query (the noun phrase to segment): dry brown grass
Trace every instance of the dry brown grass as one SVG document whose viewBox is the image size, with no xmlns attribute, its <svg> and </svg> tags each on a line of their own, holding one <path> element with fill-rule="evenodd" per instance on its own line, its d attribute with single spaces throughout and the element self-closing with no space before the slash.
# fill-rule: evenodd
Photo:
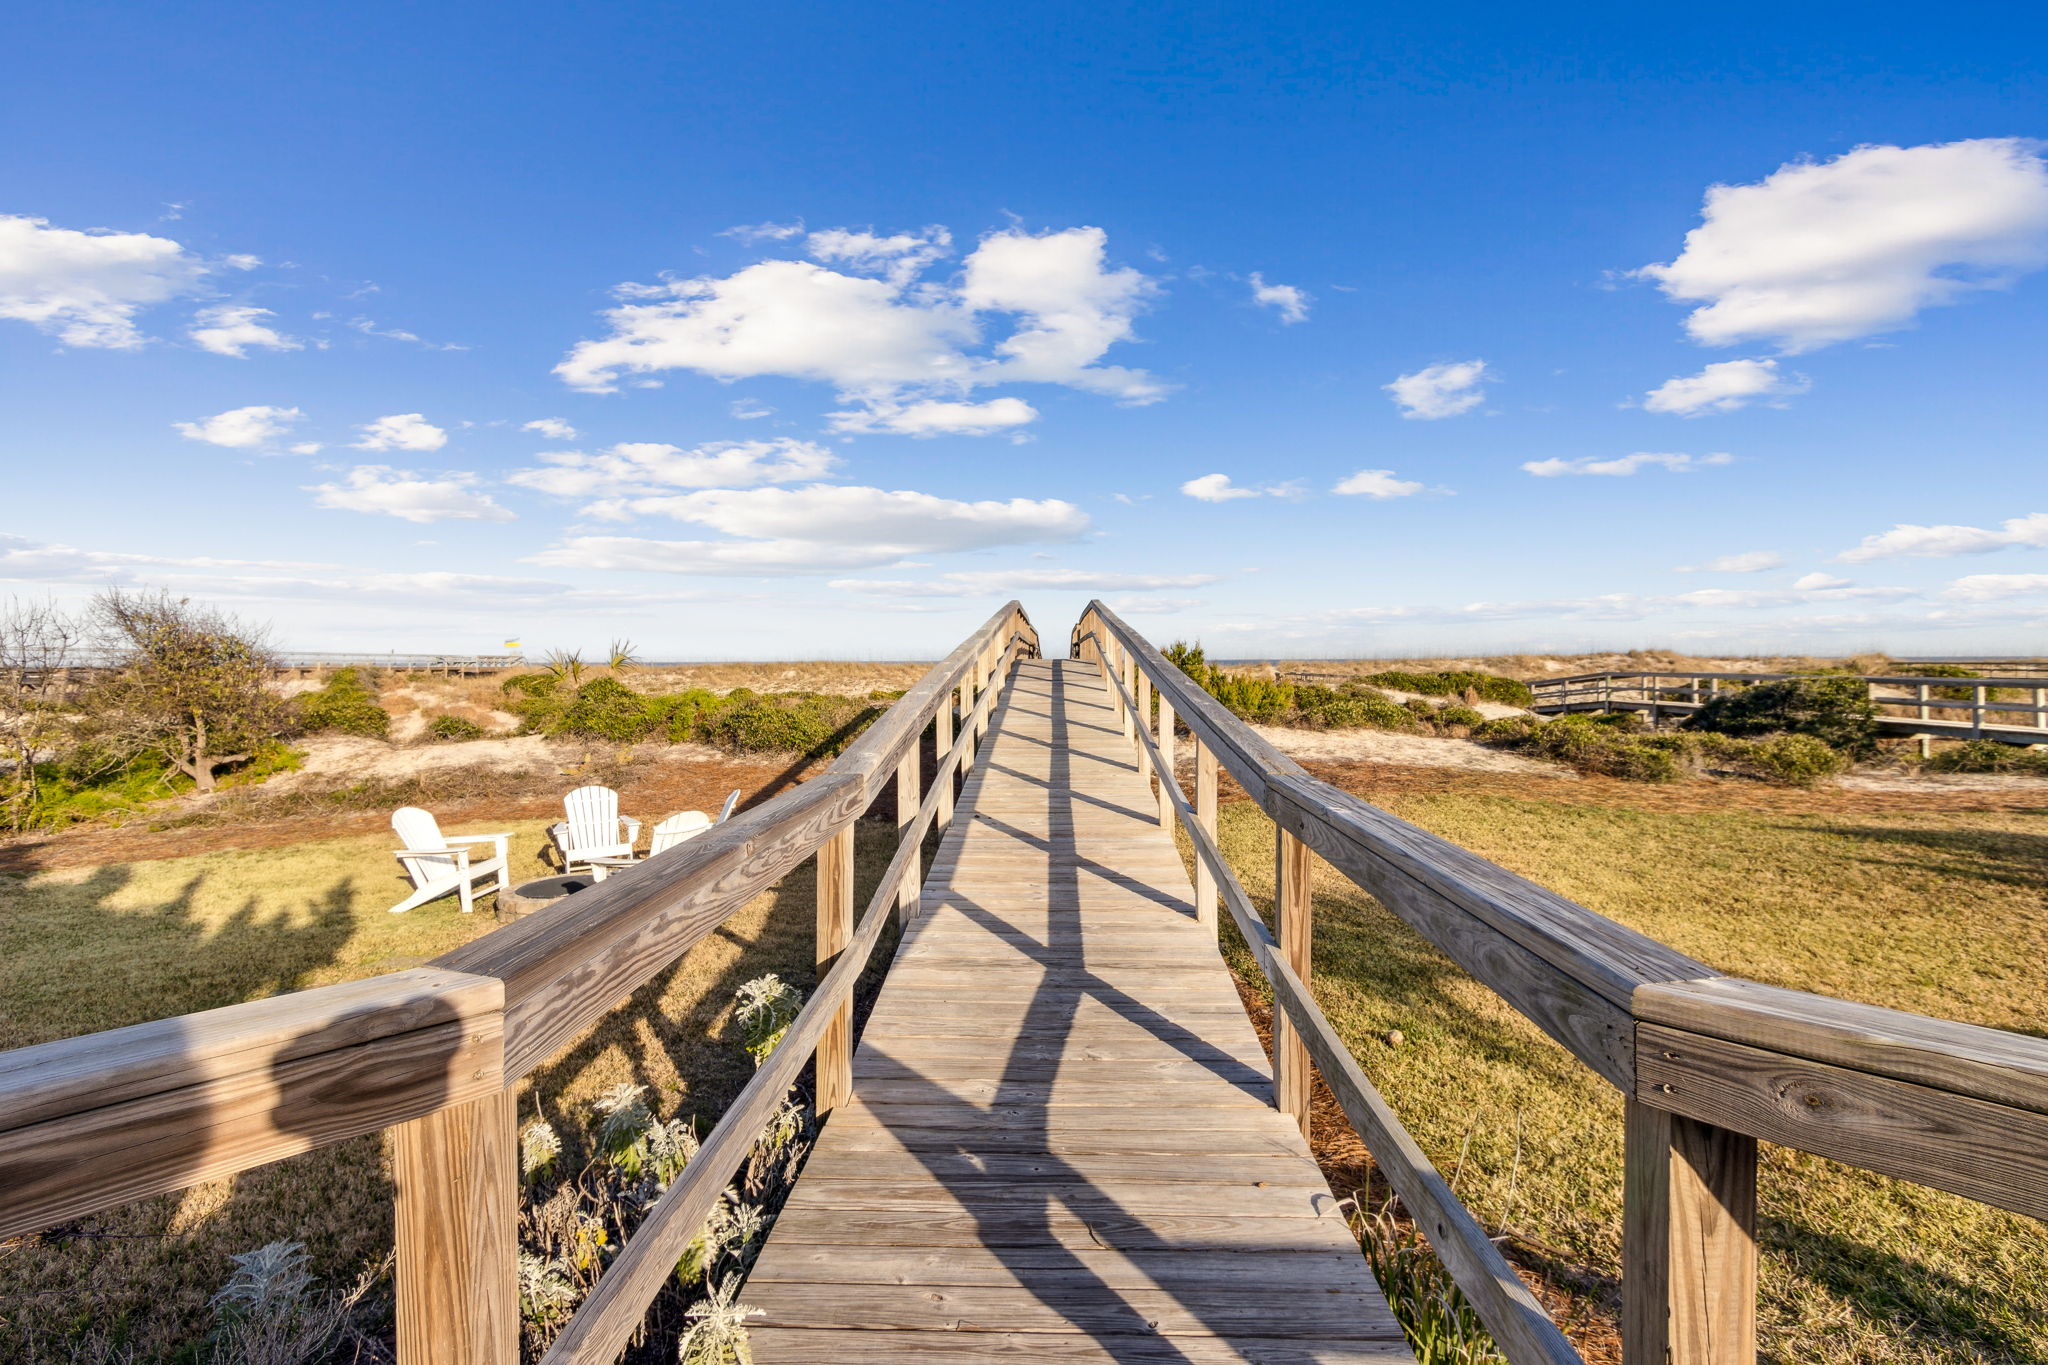
<svg viewBox="0 0 2048 1365">
<path fill-rule="evenodd" d="M 1448 670 L 1477 670 L 1526 681 L 1613 670 L 1647 670 L 1681 672 L 1781 672 L 1828 667 L 1845 667 L 1865 672 L 1890 666 L 1884 655 L 1870 654 L 1827 658 L 1812 656 L 1702 656 L 1652 649 L 1563 655 L 1448 656 L 1421 658 L 1276 660 L 1228 666 L 1233 670 L 1271 677 L 1274 668 L 1290 680 L 1307 681 L 1355 677 L 1390 670 L 1425 672 Z"/>
<path fill-rule="evenodd" d="M 463 918 L 450 899 L 398 917 L 386 912 L 397 896 L 387 836 L 378 835 L 120 864 L 80 865 L 0 880 L 0 997 L 10 1002 L 0 1046 L 20 1045 L 416 965 L 495 925 L 487 911 Z M 205 1301 L 229 1275 L 228 1256 L 282 1237 L 306 1242 L 324 1288 L 342 1288 L 389 1249 L 391 1188 L 382 1140 L 368 1137 L 86 1220 L 58 1235 L 0 1250 L 0 1358 L 66 1360 L 97 1331 L 90 1351 L 128 1350 L 139 1360 L 183 1359 L 206 1329 Z M 813 876 L 807 865 L 740 910 L 685 959 L 666 970 L 521 1084 L 520 1113 L 543 1112 L 569 1136 L 583 1128 L 591 1099 L 620 1080 L 648 1086 L 663 1115 L 698 1114 L 708 1128 L 753 1070 L 730 1025 L 731 996 L 741 982 L 769 971 L 807 987 L 813 979 Z M 858 875 L 864 887 L 879 876 L 894 845 L 890 828 L 865 822 L 858 831 Z M 488 827 L 515 831 L 516 876 L 538 875 L 539 821 L 495 821 Z M 452 831 L 480 826 L 451 820 Z"/>
</svg>

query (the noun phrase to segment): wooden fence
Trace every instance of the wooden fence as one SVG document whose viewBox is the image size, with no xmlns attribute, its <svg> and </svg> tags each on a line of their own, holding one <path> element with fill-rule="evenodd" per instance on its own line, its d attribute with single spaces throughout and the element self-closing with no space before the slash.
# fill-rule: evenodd
<svg viewBox="0 0 2048 1365">
<path fill-rule="evenodd" d="M 951 819 L 957 777 L 967 769 L 1013 660 L 1037 655 L 1037 633 L 1014 601 L 956 648 L 817 777 L 549 910 L 500 928 L 421 969 L 0 1053 L 0 1236 L 25 1232 L 388 1128 L 394 1166 L 399 1360 L 406 1365 L 518 1365 L 516 1084 L 807 857 L 818 857 L 818 957 L 824 975 L 783 1041 L 716 1125 L 684 1172 L 657 1201 L 544 1357 L 550 1365 L 610 1362 L 621 1351 L 804 1066 L 814 1060 L 821 1113 L 850 1093 L 852 989 L 894 908 L 915 904 L 924 834 Z M 853 904 L 853 823 L 893 783 L 899 846 L 856 933 Z M 939 767 L 929 791 L 921 791 L 921 735 L 933 726 Z"/>
<path fill-rule="evenodd" d="M 1514 1365 L 1566 1365 L 1579 1357 L 1402 1126 L 1314 1002 L 1310 979 L 1310 852 L 1321 856 L 1625 1095 L 1624 1358 L 1628 1365 L 1747 1365 L 1755 1359 L 1757 1140 L 1767 1140 L 2039 1218 L 2048 1217 L 2048 1040 L 1847 1002 L 1727 976 L 1316 779 L 1247 728 L 1098 601 L 1073 630 L 1073 651 L 1102 661 L 1122 705 L 1124 724 L 1159 778 L 1160 818 L 1178 817 L 1196 847 L 1198 912 L 1213 920 L 1218 894 L 1274 990 L 1277 1101 L 1306 1122 L 1310 1067 L 1322 1075 L 1398 1195 Z M 1218 777 L 1226 770 L 1277 825 L 1276 933 L 1262 923 L 1215 844 Z M 1173 767 L 1176 726 L 1185 726 L 1195 747 L 1194 799 L 1184 798 Z"/>
<path fill-rule="evenodd" d="M 1968 678 L 1921 676 L 1870 676 L 1862 679 L 1879 710 L 1878 725 L 1885 732 L 1959 738 L 1986 738 L 2028 744 L 2048 742 L 2048 676 Z M 1652 721 L 1689 715 L 1726 690 L 1810 674 L 1617 670 L 1530 681 L 1536 712 L 1550 714 L 1574 711 L 1628 710 L 1646 713 Z"/>
</svg>

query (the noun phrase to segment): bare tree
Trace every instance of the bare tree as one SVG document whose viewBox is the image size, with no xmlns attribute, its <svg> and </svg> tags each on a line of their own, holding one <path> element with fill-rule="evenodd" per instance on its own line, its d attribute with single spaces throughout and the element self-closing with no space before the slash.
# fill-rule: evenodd
<svg viewBox="0 0 2048 1365">
<path fill-rule="evenodd" d="M 284 734 L 293 720 L 293 707 L 268 687 L 274 665 L 264 630 L 167 592 L 112 589 L 93 599 L 91 619 L 116 664 L 112 675 L 89 697 L 89 708 L 106 741 L 132 753 L 157 755 L 193 779 L 200 792 L 214 790 L 217 769 L 250 758 L 263 741 Z"/>
<path fill-rule="evenodd" d="M 67 738 L 70 726 L 63 701 L 83 633 L 80 624 L 49 601 L 38 602 L 10 599 L 0 611 L 0 744 L 4 744 L 7 769 L 0 777 L 0 804 L 7 827 L 18 831 L 33 823 L 41 802 L 41 785 L 36 765 Z"/>
</svg>

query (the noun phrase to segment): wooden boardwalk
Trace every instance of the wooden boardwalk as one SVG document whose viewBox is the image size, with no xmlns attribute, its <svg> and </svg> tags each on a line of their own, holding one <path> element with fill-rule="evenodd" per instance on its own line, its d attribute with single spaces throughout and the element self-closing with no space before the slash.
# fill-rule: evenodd
<svg viewBox="0 0 2048 1365">
<path fill-rule="evenodd" d="M 1273 1109 L 1271 1072 L 1209 933 L 1196 924 L 1188 878 L 1093 663 L 1023 662 L 983 747 L 854 1059 L 854 1100 L 832 1115 L 741 1296 L 764 1313 L 749 1324 L 759 1365 L 1010 1359 L 1319 1365 L 1413 1360 L 1296 1126 Z"/>
</svg>

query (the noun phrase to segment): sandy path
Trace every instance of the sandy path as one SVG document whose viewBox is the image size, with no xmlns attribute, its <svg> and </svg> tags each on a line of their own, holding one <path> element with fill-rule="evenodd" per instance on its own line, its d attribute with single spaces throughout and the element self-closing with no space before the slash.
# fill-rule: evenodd
<svg viewBox="0 0 2048 1365">
<path fill-rule="evenodd" d="M 1252 729 L 1281 751 L 1301 762 L 1373 762 L 1414 767 L 1441 767 L 1477 771 L 1574 779 L 1578 774 L 1562 765 L 1493 749 L 1469 740 L 1362 729 L 1315 731 L 1253 725 Z"/>
</svg>

